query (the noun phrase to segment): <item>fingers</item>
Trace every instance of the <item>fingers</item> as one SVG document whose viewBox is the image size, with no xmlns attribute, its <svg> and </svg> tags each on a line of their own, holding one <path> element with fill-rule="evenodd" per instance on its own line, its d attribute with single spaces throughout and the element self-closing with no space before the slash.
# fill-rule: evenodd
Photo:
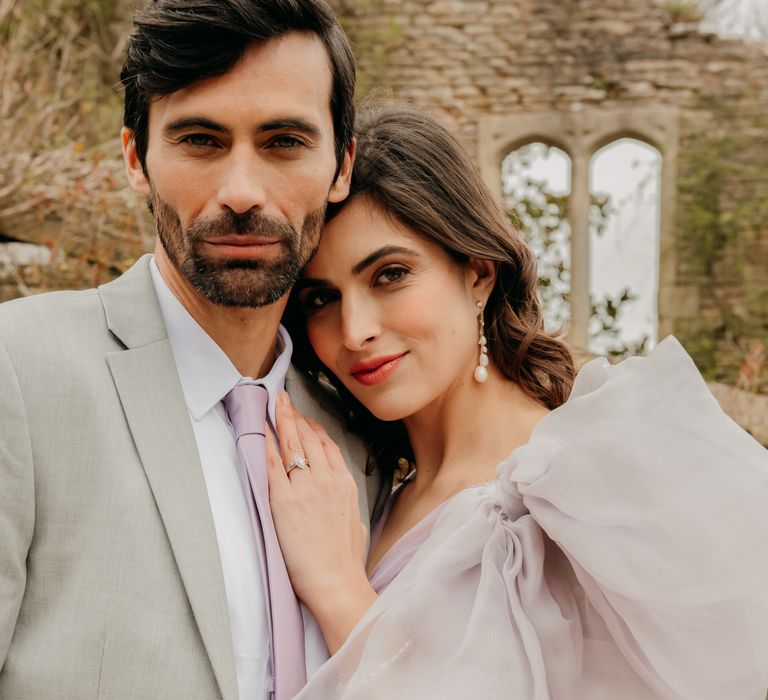
<svg viewBox="0 0 768 700">
<path fill-rule="evenodd" d="M 324 428 L 317 422 L 309 418 L 305 418 L 305 422 L 314 432 L 323 448 L 327 462 L 331 470 L 341 470 L 348 471 L 344 458 L 339 447 L 328 435 Z"/>
<path fill-rule="evenodd" d="M 301 467 L 293 467 L 292 465 L 300 461 L 311 464 L 313 459 L 308 452 L 299 430 L 299 417 L 292 405 L 287 393 L 282 391 L 278 397 L 277 406 L 277 432 L 280 443 L 279 448 L 281 458 L 289 477 L 294 474 L 305 470 Z"/>
<path fill-rule="evenodd" d="M 311 428 L 303 417 L 293 407 L 286 392 L 281 392 L 279 398 L 277 416 L 279 443 L 279 452 L 286 470 L 297 457 L 303 458 L 308 462 L 313 473 L 317 475 L 321 475 L 329 470 L 328 461 L 322 443 L 316 432 Z M 289 476 L 294 477 L 302 470 L 297 468 L 289 470 Z"/>
<path fill-rule="evenodd" d="M 329 472 L 329 467 L 324 449 L 317 435 L 308 424 L 304 418 L 298 412 L 294 412 L 294 417 L 304 453 L 310 465 L 310 469 L 315 476 L 322 476 Z"/>
<path fill-rule="evenodd" d="M 359 508 L 358 491 L 357 486 L 351 472 L 347 467 L 346 463 L 339 447 L 328 435 L 322 426 L 311 419 L 307 418 L 305 420 L 307 424 L 316 434 L 323 448 L 328 465 L 337 483 L 342 482 L 345 484 L 349 499 L 348 506 L 352 512 L 356 512 Z"/>
<path fill-rule="evenodd" d="M 277 420 L 279 447 L 272 441 L 271 462 L 279 465 L 284 486 L 292 491 L 296 489 L 304 495 L 300 497 L 307 503 L 309 494 L 319 495 L 321 501 L 329 508 L 333 502 L 338 514 L 358 513 L 359 508 L 357 487 L 338 446 L 318 423 L 304 417 L 294 409 L 287 394 L 281 393 L 278 401 Z M 289 465 L 297 456 L 306 458 L 310 467 L 306 470 L 298 468 L 289 469 Z M 365 550 L 365 537 L 359 546 Z"/>
<path fill-rule="evenodd" d="M 278 398 L 276 415 L 277 421 L 277 429 L 279 444 L 279 453 L 285 468 L 289 469 L 292 462 L 297 458 L 307 458 L 305 454 L 299 433 L 294 411 L 287 393 L 281 392 Z"/>
</svg>

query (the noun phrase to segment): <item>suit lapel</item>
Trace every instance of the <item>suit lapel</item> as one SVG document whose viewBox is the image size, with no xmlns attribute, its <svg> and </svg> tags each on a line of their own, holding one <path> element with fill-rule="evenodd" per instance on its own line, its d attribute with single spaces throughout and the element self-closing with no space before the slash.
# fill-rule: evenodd
<svg viewBox="0 0 768 700">
<path fill-rule="evenodd" d="M 110 354 L 107 359 L 134 441 L 159 510 L 195 618 L 223 697 L 227 700 L 237 700 L 236 674 L 223 576 L 209 501 L 195 440 L 162 317 L 151 282 L 147 258 L 143 258 L 124 276 L 100 290 L 110 330 L 127 346 L 126 350 Z"/>
</svg>

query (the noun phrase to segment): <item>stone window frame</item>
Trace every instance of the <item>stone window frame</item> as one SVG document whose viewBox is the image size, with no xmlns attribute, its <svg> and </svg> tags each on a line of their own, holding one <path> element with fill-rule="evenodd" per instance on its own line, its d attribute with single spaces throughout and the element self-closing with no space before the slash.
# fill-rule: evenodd
<svg viewBox="0 0 768 700">
<path fill-rule="evenodd" d="M 592 158 L 601 148 L 622 138 L 633 138 L 658 149 L 662 159 L 660 193 L 659 257 L 658 266 L 658 298 L 659 338 L 671 333 L 671 317 L 666 313 L 672 294 L 676 270 L 674 232 L 679 136 L 679 110 L 671 105 L 639 108 L 589 109 L 577 107 L 568 112 L 550 111 L 488 116 L 481 119 L 478 125 L 478 163 L 481 174 L 499 202 L 503 202 L 501 175 L 503 159 L 510 153 L 527 144 L 538 142 L 557 147 L 567 154 L 571 161 L 569 210 L 568 219 L 571 232 L 571 291 L 569 297 L 571 320 L 568 337 L 571 344 L 578 349 L 587 350 L 590 310 L 589 287 L 589 216 L 590 210 L 589 169 Z"/>
</svg>

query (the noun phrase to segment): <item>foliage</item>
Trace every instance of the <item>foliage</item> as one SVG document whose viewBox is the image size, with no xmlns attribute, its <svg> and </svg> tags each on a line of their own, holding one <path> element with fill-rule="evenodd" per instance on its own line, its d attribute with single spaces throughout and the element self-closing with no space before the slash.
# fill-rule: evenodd
<svg viewBox="0 0 768 700">
<path fill-rule="evenodd" d="M 116 41 L 107 30 L 114 3 L 103 0 L 0 0 L 0 167 L 0 235 L 8 239 L 47 245 L 54 251 L 53 275 L 61 275 L 61 280 L 47 280 L 43 286 L 64 286 L 73 278 L 81 285 L 104 281 L 98 271 L 115 272 L 139 250 L 147 245 L 149 234 L 141 208 L 125 184 L 116 132 L 120 122 L 120 99 L 111 86 L 115 76 Z M 73 267 L 87 267 L 94 272 L 79 280 Z"/>
<path fill-rule="evenodd" d="M 678 194 L 685 203 L 678 214 L 678 225 L 681 233 L 680 242 L 688 274 L 698 277 L 711 275 L 713 265 L 726 242 L 736 237 L 735 221 L 724 214 L 720 195 L 734 166 L 730 162 L 728 156 L 743 144 L 738 138 L 728 134 L 711 138 L 708 130 L 690 135 L 691 149 L 684 154 L 678 185 Z"/>
<path fill-rule="evenodd" d="M 523 234 L 535 253 L 538 264 L 539 290 L 547 327 L 552 330 L 558 330 L 567 325 L 569 318 L 568 295 L 570 291 L 570 229 L 567 221 L 568 195 L 554 191 L 550 183 L 543 179 L 531 176 L 530 171 L 534 159 L 545 157 L 551 148 L 542 144 L 534 143 L 523 146 L 512 153 L 504 161 L 504 184 L 506 203 L 511 221 Z M 613 357 L 623 357 L 647 352 L 649 340 L 647 336 L 634 341 L 629 341 L 621 337 L 622 312 L 637 298 L 626 288 L 616 297 L 591 298 L 590 344 L 598 340 L 601 349 Z M 611 204 L 609 196 L 593 196 L 590 217 L 591 228 L 598 235 L 604 235 Z"/>
<path fill-rule="evenodd" d="M 612 357 L 621 358 L 648 353 L 650 338 L 646 335 L 636 340 L 627 340 L 620 337 L 621 329 L 620 324 L 622 311 L 626 309 L 627 305 L 635 300 L 638 296 L 631 292 L 629 288 L 625 288 L 615 297 L 607 295 L 601 299 L 591 298 L 590 340 L 600 339 L 606 348 L 606 354 Z"/>
<path fill-rule="evenodd" d="M 533 160 L 546 154 L 549 149 L 541 144 L 530 144 L 518 149 L 507 157 L 504 166 L 506 204 L 513 224 L 520 230 L 536 256 L 538 266 L 539 290 L 547 327 L 554 331 L 566 325 L 569 319 L 569 309 L 567 299 L 570 289 L 570 231 L 567 220 L 568 196 L 554 191 L 546 180 L 534 178 L 528 172 Z"/>
<path fill-rule="evenodd" d="M 750 345 L 746 353 L 741 360 L 736 386 L 743 390 L 753 392 L 758 392 L 763 377 L 768 367 L 768 363 L 766 355 L 766 347 L 764 343 L 760 341 L 753 341 Z"/>
<path fill-rule="evenodd" d="M 695 23 L 701 21 L 704 16 L 701 5 L 697 0 L 665 0 L 660 4 L 669 16 L 672 22 L 679 23 Z"/>
<path fill-rule="evenodd" d="M 379 82 L 390 64 L 390 56 L 394 46 L 403 36 L 403 30 L 396 18 L 378 6 L 378 0 L 339 0 L 336 4 L 338 8 L 338 19 L 348 36 L 356 57 L 366 62 L 366 70 L 358 71 L 356 91 L 357 100 L 362 101 L 372 92 L 381 86 Z M 366 22 L 360 18 L 368 18 Z"/>
<path fill-rule="evenodd" d="M 768 299 L 765 272 L 768 267 L 768 172 L 765 160 L 755 155 L 768 152 L 768 120 L 760 113 L 752 114 L 719 104 L 707 103 L 705 111 L 692 115 L 685 131 L 679 164 L 677 219 L 677 240 L 678 278 L 698 295 L 699 314 L 676 322 L 676 332 L 706 378 L 731 384 L 738 383 L 755 391 L 768 390 L 768 369 L 759 351 L 768 341 Z"/>
</svg>

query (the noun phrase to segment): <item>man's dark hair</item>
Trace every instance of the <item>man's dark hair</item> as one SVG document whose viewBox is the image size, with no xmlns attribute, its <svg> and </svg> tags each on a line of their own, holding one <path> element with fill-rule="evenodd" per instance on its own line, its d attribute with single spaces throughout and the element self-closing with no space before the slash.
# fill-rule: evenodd
<svg viewBox="0 0 768 700">
<path fill-rule="evenodd" d="M 250 43 L 267 41 L 294 31 L 314 32 L 324 44 L 332 71 L 331 110 L 333 119 L 337 172 L 341 165 L 345 148 L 351 142 L 354 118 L 355 65 L 350 45 L 331 8 L 324 0 L 155 0 L 137 13 L 120 78 L 125 91 L 124 125 L 133 131 L 138 156 L 146 175 L 146 157 L 148 146 L 149 107 L 153 98 L 170 94 L 199 81 L 228 72 L 242 56 Z"/>
</svg>

